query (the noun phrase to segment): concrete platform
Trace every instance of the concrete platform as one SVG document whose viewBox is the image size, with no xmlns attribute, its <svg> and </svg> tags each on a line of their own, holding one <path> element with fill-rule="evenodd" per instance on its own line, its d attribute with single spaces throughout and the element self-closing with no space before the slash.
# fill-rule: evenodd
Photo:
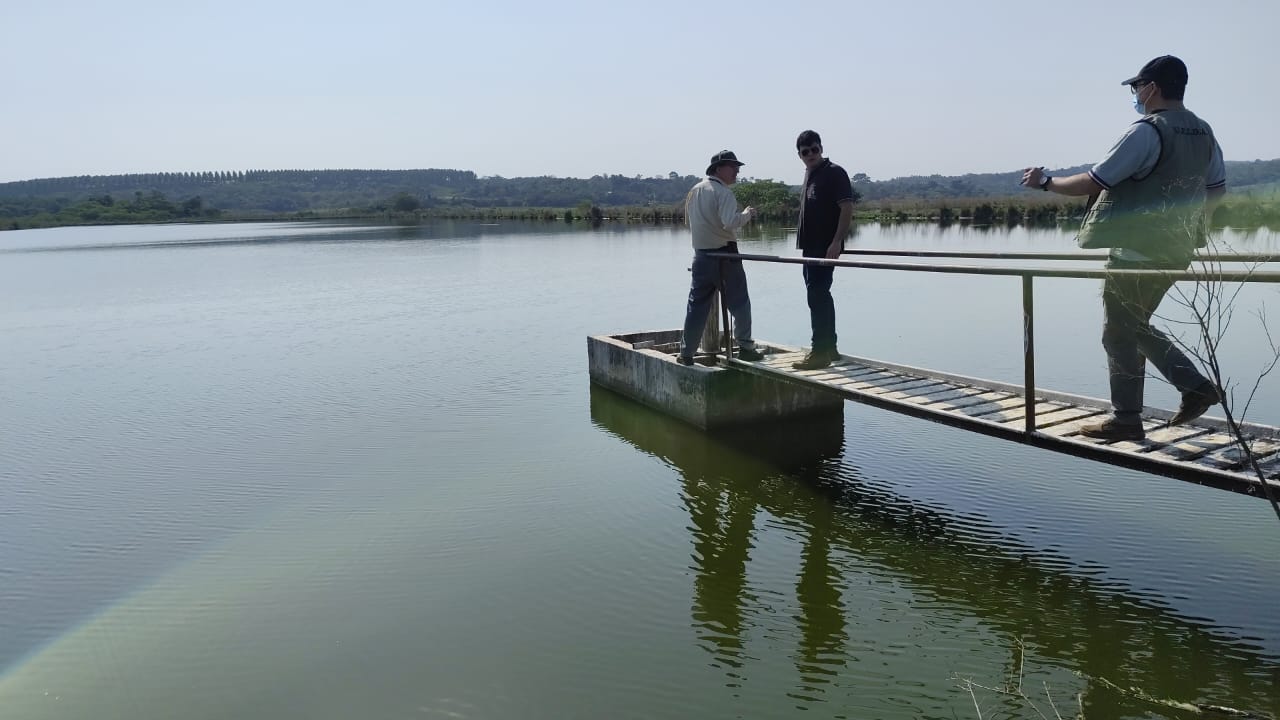
<svg viewBox="0 0 1280 720">
<path fill-rule="evenodd" d="M 843 413 L 844 399 L 825 388 L 806 387 L 783 379 L 742 372 L 720 366 L 716 357 L 701 353 L 693 366 L 681 366 L 675 359 L 681 332 L 677 329 L 588 337 L 589 368 L 592 381 L 706 430 L 737 425 L 772 422 L 805 415 Z M 760 344 L 758 348 L 767 357 L 784 352 L 783 348 Z"/>
</svg>

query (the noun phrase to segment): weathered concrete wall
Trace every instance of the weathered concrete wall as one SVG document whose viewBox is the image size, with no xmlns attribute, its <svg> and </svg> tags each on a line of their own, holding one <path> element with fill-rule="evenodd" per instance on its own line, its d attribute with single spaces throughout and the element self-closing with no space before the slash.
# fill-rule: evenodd
<svg viewBox="0 0 1280 720">
<path fill-rule="evenodd" d="M 677 342 L 680 337 L 679 329 L 610 336 L 592 336 L 588 338 L 590 375 L 593 381 L 704 429 L 770 421 L 842 407 L 844 401 L 839 396 L 781 381 L 718 367 L 680 365 L 671 354 L 648 348 L 636 349 L 634 345 L 652 343 L 659 345 Z"/>
</svg>

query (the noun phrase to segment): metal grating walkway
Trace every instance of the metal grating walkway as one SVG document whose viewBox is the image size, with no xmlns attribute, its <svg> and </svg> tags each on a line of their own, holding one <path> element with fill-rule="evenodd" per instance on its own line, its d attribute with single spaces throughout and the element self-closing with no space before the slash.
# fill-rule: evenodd
<svg viewBox="0 0 1280 720">
<path fill-rule="evenodd" d="M 760 362 L 730 361 L 733 368 L 821 388 L 859 402 L 989 435 L 1082 457 L 1265 498 L 1264 488 L 1248 467 L 1248 456 L 1227 432 L 1226 421 L 1207 417 L 1185 426 L 1164 427 L 1171 411 L 1149 408 L 1146 413 L 1147 438 L 1142 441 L 1099 441 L 1079 435 L 1080 427 L 1109 413 L 1109 401 L 1043 390 L 1035 392 L 1033 422 L 1027 422 L 1027 403 L 1021 386 L 848 356 L 821 370 L 795 371 L 790 365 L 804 355 L 798 350 L 773 345 Z M 1250 447 L 1274 492 L 1280 493 L 1280 428 L 1253 424 L 1243 425 Z"/>
</svg>

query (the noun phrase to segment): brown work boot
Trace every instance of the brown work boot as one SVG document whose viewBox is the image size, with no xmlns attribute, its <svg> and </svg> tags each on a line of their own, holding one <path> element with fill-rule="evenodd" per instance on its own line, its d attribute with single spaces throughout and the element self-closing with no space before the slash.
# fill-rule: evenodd
<svg viewBox="0 0 1280 720">
<path fill-rule="evenodd" d="M 792 364 L 792 367 L 799 370 L 811 370 L 824 368 L 829 366 L 835 360 L 840 356 L 836 350 L 827 350 L 811 349 L 803 359 Z"/>
<path fill-rule="evenodd" d="M 1113 416 L 1101 422 L 1082 426 L 1079 433 L 1086 437 L 1103 440 L 1120 441 L 1125 440 L 1136 441 L 1145 439 L 1145 431 L 1141 423 L 1120 423 Z"/>
<path fill-rule="evenodd" d="M 1192 421 L 1203 415 L 1207 410 L 1221 401 L 1221 397 L 1211 382 L 1207 382 L 1198 388 L 1183 393 L 1179 409 L 1172 418 L 1168 421 L 1167 426 L 1181 425 Z"/>
</svg>

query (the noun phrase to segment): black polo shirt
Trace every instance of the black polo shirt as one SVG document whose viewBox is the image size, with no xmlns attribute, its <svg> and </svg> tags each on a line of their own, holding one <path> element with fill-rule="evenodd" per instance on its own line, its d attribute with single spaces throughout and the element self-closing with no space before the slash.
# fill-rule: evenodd
<svg viewBox="0 0 1280 720">
<path fill-rule="evenodd" d="M 821 164 L 807 172 L 801 195 L 801 213 L 797 236 L 797 247 L 805 251 L 823 254 L 830 245 L 838 228 L 841 201 L 853 201 L 853 193 L 850 179 L 843 168 L 826 158 Z"/>
</svg>

